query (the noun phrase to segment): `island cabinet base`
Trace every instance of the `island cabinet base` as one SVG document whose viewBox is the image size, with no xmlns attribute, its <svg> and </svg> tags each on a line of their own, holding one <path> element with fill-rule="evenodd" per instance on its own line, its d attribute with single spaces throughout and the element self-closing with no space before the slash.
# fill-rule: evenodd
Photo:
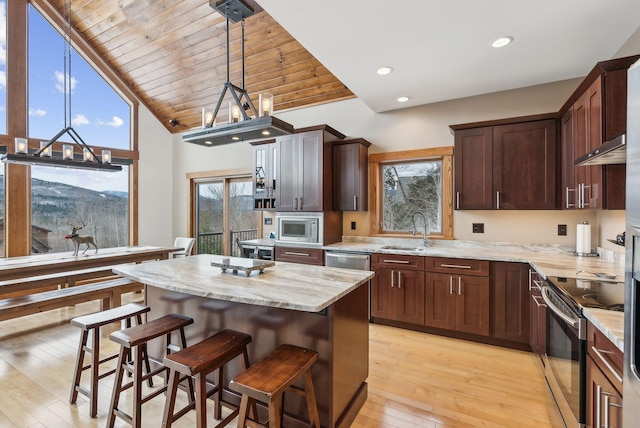
<svg viewBox="0 0 640 428">
<path fill-rule="evenodd" d="M 368 357 L 369 352 L 368 285 L 365 284 L 352 291 L 319 313 L 315 313 L 225 301 L 169 291 L 165 289 L 147 285 L 145 291 L 146 302 L 151 308 L 148 319 L 154 319 L 169 313 L 177 313 L 192 317 L 195 323 L 186 328 L 187 345 L 194 344 L 212 335 L 218 330 L 226 328 L 250 334 L 253 340 L 248 347 L 250 363 L 260 360 L 281 344 L 287 343 L 317 350 L 320 359 L 311 367 L 320 418 L 322 427 L 349 427 L 367 397 Z M 306 404 L 303 397 L 296 394 L 287 394 L 285 400 L 285 426 L 306 426 L 296 420 L 306 420 Z M 225 385 L 241 371 L 240 360 L 225 365 Z M 149 346 L 149 356 L 160 356 L 162 346 L 159 340 Z M 225 400 L 239 405 L 239 396 L 226 388 L 223 396 Z M 266 419 L 266 408 L 261 408 L 261 419 Z"/>
</svg>

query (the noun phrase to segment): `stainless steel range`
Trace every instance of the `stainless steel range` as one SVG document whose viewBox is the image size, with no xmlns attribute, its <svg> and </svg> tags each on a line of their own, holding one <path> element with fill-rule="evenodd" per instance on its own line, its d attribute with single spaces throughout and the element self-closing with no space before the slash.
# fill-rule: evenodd
<svg viewBox="0 0 640 428">
<path fill-rule="evenodd" d="M 586 319 L 583 315 L 583 308 L 594 308 L 619 311 L 624 310 L 624 283 L 611 282 L 599 280 L 583 280 L 567 278 L 549 277 L 541 293 L 547 307 L 546 334 L 546 351 L 544 356 L 545 376 L 554 399 L 566 427 L 584 427 L 586 422 L 586 344 L 587 340 Z"/>
</svg>

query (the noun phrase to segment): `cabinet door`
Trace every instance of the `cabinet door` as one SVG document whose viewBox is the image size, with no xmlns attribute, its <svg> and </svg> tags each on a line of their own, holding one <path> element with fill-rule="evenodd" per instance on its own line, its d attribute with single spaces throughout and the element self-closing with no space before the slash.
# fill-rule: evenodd
<svg viewBox="0 0 640 428">
<path fill-rule="evenodd" d="M 613 386 L 609 380 L 588 355 L 586 364 L 587 391 L 586 408 L 587 426 L 592 427 L 601 427 L 622 428 L 622 396 Z"/>
<path fill-rule="evenodd" d="M 333 155 L 334 184 L 333 193 L 333 209 L 339 211 L 368 211 L 368 171 L 367 146 L 358 142 L 352 143 L 335 145 L 332 149 Z"/>
<path fill-rule="evenodd" d="M 530 314 L 529 277 L 529 268 L 527 264 L 503 262 L 492 262 L 492 322 L 492 337 L 523 343 L 529 343 Z"/>
<path fill-rule="evenodd" d="M 423 271 L 405 270 L 396 271 L 396 320 L 423 325 L 425 324 L 425 275 Z"/>
<path fill-rule="evenodd" d="M 492 158 L 492 127 L 487 127 L 456 131 L 454 138 L 455 208 L 456 209 L 493 209 Z"/>
<path fill-rule="evenodd" d="M 454 275 L 427 272 L 426 277 L 426 293 L 425 300 L 426 316 L 425 323 L 427 326 L 450 330 L 454 330 L 456 324 L 454 284 L 453 286 Z"/>
<path fill-rule="evenodd" d="M 490 331 L 489 320 L 489 278 L 485 277 L 461 275 L 457 277 L 457 290 L 455 305 L 455 329 L 459 331 L 481 335 L 488 336 Z"/>
<path fill-rule="evenodd" d="M 537 121 L 497 126 L 493 127 L 493 190 L 496 198 L 495 207 L 499 209 L 556 209 L 556 130 L 555 120 Z"/>
<path fill-rule="evenodd" d="M 299 179 L 298 204 L 297 209 L 303 211 L 309 211 L 314 212 L 323 210 L 324 183 L 323 182 L 323 146 L 322 131 L 310 131 L 298 135 L 299 139 L 297 144 L 300 151 L 299 165 L 300 171 L 298 175 Z"/>
<path fill-rule="evenodd" d="M 297 148 L 297 136 L 294 134 L 278 138 L 279 150 L 277 171 L 278 177 L 277 182 L 277 207 L 278 211 L 294 211 L 298 196 L 298 184 L 299 180 L 298 173 L 299 156 Z"/>
<path fill-rule="evenodd" d="M 395 319 L 396 314 L 395 271 L 391 269 L 381 268 L 374 268 L 375 275 L 371 283 L 371 316 L 388 319 Z"/>
<path fill-rule="evenodd" d="M 574 209 L 576 206 L 576 198 L 577 194 L 575 189 L 574 172 L 575 168 L 574 164 L 573 133 L 573 109 L 569 109 L 561 119 L 560 131 L 561 145 L 561 180 L 562 184 L 561 191 L 562 209 Z"/>
</svg>

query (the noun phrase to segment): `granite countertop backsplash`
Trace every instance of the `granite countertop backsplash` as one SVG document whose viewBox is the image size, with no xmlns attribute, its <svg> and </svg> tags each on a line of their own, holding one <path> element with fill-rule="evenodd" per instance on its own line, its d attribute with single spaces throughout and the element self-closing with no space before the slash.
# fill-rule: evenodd
<svg viewBox="0 0 640 428">
<path fill-rule="evenodd" d="M 537 272 L 544 277 L 557 277 L 593 279 L 592 275 L 577 271 L 598 272 L 606 272 L 616 275 L 620 281 L 624 281 L 624 254 L 598 248 L 599 257 L 587 257 L 575 256 L 573 247 L 553 244 L 531 244 L 449 240 L 432 240 L 427 247 L 421 247 L 422 239 L 407 239 L 364 237 L 349 237 L 345 236 L 341 242 L 324 246 L 325 250 L 415 255 L 435 257 L 462 258 L 527 263 Z M 597 309 L 584 309 L 584 316 L 610 339 L 620 350 L 624 350 L 624 313 Z M 391 246 L 397 248 L 384 248 Z"/>
</svg>

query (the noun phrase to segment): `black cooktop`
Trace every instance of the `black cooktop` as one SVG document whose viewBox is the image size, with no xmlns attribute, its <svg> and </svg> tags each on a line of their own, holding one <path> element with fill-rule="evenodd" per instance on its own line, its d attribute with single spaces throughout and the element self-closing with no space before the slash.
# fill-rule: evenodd
<svg viewBox="0 0 640 428">
<path fill-rule="evenodd" d="M 546 279 L 553 284 L 564 296 L 568 297 L 581 308 L 594 308 L 610 310 L 624 312 L 624 282 L 613 282 L 598 280 L 587 280 L 570 278 L 552 277 Z"/>
</svg>

